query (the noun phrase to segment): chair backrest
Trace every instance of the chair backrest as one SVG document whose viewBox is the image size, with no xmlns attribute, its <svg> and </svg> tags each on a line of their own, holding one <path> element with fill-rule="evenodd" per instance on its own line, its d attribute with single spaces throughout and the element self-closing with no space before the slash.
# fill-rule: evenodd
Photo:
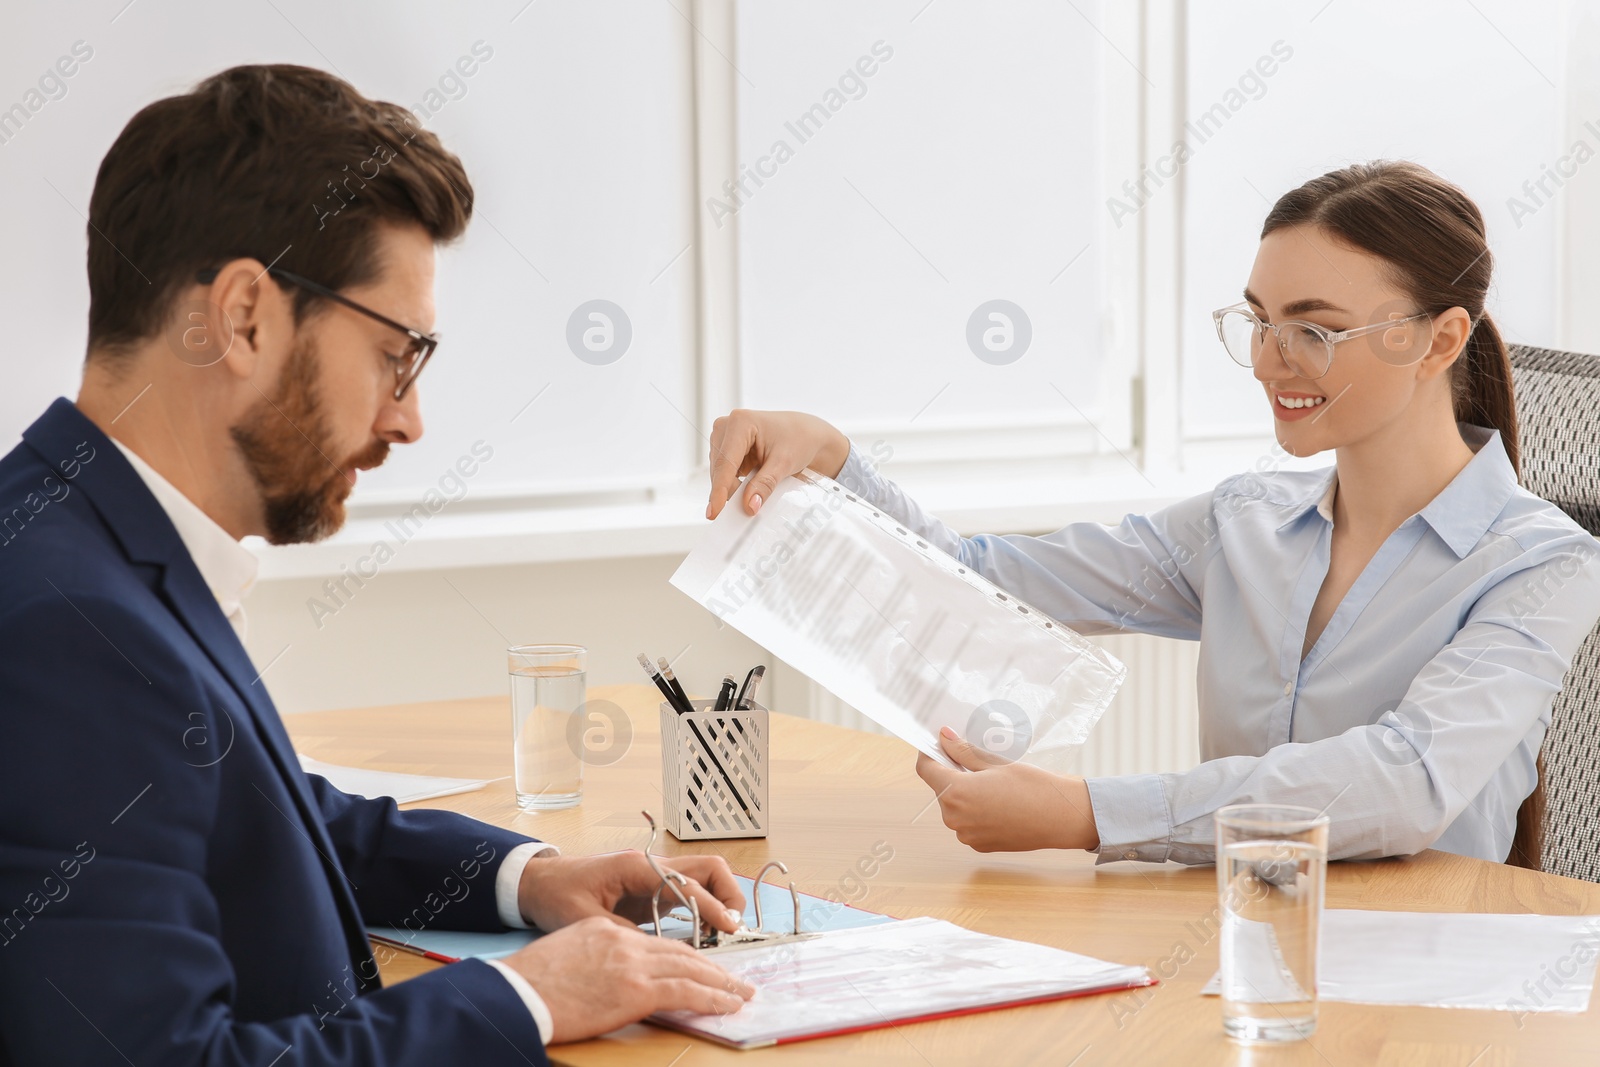
<svg viewBox="0 0 1600 1067">
<path fill-rule="evenodd" d="M 1600 536 L 1600 357 L 1513 345 L 1510 349 L 1518 418 L 1522 484 L 1530 491 L 1555 504 L 1592 533 Z M 1600 628 L 1598 624 L 1576 653 L 1553 707 L 1551 726 L 1543 745 L 1544 803 L 1542 869 L 1548 872 L 1600 883 Z"/>
</svg>

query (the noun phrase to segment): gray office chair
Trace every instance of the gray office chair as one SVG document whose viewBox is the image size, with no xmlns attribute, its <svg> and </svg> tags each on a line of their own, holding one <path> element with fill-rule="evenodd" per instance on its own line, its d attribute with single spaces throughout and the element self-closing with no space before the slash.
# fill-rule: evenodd
<svg viewBox="0 0 1600 1067">
<path fill-rule="evenodd" d="M 1529 490 L 1555 504 L 1592 533 L 1600 536 L 1600 357 L 1513 345 L 1510 350 L 1521 446 L 1521 481 Z M 1577 652 L 1553 706 L 1551 726 L 1541 749 L 1545 793 L 1541 859 L 1543 871 L 1600 883 L 1600 629 L 1598 625 Z"/>
</svg>

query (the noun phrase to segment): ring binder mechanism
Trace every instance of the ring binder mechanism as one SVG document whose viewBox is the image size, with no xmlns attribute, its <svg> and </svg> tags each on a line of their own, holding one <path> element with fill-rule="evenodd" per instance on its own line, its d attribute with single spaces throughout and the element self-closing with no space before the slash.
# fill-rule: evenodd
<svg viewBox="0 0 1600 1067">
<path fill-rule="evenodd" d="M 712 700 L 693 700 L 692 711 L 681 713 L 669 702 L 660 705 L 663 796 L 666 803 L 665 828 L 681 841 L 765 837 L 770 817 L 767 808 L 768 710 L 752 702 L 745 708 L 716 711 Z"/>
<path fill-rule="evenodd" d="M 793 905 L 793 929 L 789 932 L 766 930 L 762 919 L 761 888 L 768 872 L 774 868 L 787 875 L 789 869 L 782 862 L 772 861 L 763 866 L 754 881 L 753 892 L 756 926 L 753 930 L 741 922 L 736 931 L 724 932 L 702 923 L 697 899 L 685 894 L 680 887 L 688 883 L 688 878 L 677 871 L 661 867 L 653 851 L 658 834 L 657 822 L 647 810 L 643 814 L 650 828 L 650 835 L 644 854 L 653 871 L 661 881 L 652 898 L 652 915 L 655 937 L 669 937 L 663 929 L 663 919 L 677 919 L 689 922 L 689 930 L 683 939 L 693 948 L 709 953 L 725 952 L 752 947 L 812 940 L 822 935 L 816 932 L 803 932 L 800 895 L 793 880 L 788 886 Z M 664 915 L 660 907 L 664 893 L 670 893 L 688 914 L 674 914 L 672 905 Z"/>
</svg>

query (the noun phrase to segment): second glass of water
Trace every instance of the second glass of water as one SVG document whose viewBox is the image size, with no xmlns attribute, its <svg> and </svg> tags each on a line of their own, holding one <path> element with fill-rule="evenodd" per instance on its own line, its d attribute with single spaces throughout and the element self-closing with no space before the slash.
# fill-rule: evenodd
<svg viewBox="0 0 1600 1067">
<path fill-rule="evenodd" d="M 514 782 L 518 807 L 526 812 L 574 807 L 581 799 L 582 764 L 581 747 L 572 741 L 586 696 L 586 648 L 575 645 L 547 644 L 518 646 L 508 649 L 514 738 Z"/>
<path fill-rule="evenodd" d="M 1220 953 L 1224 1031 L 1229 1037 L 1248 1042 L 1277 1042 L 1303 1039 L 1315 1031 L 1317 1014 L 1317 968 L 1320 922 L 1325 894 L 1328 817 L 1309 807 L 1242 804 L 1223 807 L 1215 815 L 1221 923 Z"/>
</svg>

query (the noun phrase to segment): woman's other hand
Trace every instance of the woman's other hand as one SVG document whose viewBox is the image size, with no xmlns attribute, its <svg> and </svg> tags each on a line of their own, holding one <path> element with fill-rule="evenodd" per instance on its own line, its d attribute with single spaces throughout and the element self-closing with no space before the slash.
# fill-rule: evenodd
<svg viewBox="0 0 1600 1067">
<path fill-rule="evenodd" d="M 958 840 L 979 852 L 1022 851 L 1044 848 L 1097 849 L 1099 842 L 1089 793 L 1084 779 L 1057 775 L 1031 765 L 1004 761 L 964 740 L 947 726 L 940 733 L 941 748 L 959 767 L 951 769 L 924 754 L 918 754 L 917 773 L 936 793 L 944 823 L 955 832 Z"/>
</svg>

